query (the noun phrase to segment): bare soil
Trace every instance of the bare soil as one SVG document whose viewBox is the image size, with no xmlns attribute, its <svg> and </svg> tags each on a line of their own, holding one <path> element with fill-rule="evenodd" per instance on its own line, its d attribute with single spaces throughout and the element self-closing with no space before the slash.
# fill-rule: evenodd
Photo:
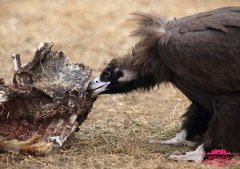
<svg viewBox="0 0 240 169">
<path fill-rule="evenodd" d="M 240 5 L 240 1 L 236 0 L 144 0 L 133 1 L 129 0 L 119 0 L 115 1 L 107 0 L 73 0 L 69 1 L 65 0 L 23 0 L 19 1 L 9 0 L 0 0 L 0 76 L 10 82 L 13 73 L 11 59 L 12 53 L 21 53 L 22 62 L 30 60 L 36 48 L 40 41 L 53 42 L 55 50 L 62 51 L 74 62 L 83 63 L 95 69 L 92 77 L 96 77 L 112 58 L 126 54 L 137 40 L 129 37 L 135 26 L 130 13 L 135 12 L 149 12 L 154 11 L 170 19 L 176 18 L 219 7 Z M 160 86 L 149 92 L 134 92 L 127 95 L 102 95 L 95 103 L 91 113 L 78 132 L 64 144 L 63 149 L 58 153 L 44 157 L 26 156 L 13 153 L 6 153 L 0 154 L 0 168 L 47 168 L 51 169 L 60 168 L 94 168 L 98 169 L 113 168 L 150 168 L 165 168 L 181 169 L 188 168 L 214 168 L 216 167 L 190 162 L 176 162 L 167 160 L 168 155 L 192 150 L 190 148 L 175 146 L 165 146 L 157 144 L 149 144 L 148 141 L 153 139 L 163 140 L 174 136 L 181 124 L 180 118 L 189 104 L 188 99 L 183 96 L 181 92 L 170 86 Z M 227 166 L 224 168 L 240 168 L 239 164 L 232 166 Z"/>
</svg>

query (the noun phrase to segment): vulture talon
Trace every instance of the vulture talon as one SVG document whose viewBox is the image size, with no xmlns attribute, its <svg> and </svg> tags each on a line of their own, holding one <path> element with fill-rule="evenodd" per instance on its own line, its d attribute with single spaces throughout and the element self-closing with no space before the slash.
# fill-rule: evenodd
<svg viewBox="0 0 240 169">
<path fill-rule="evenodd" d="M 193 147 L 198 143 L 186 140 L 187 134 L 186 130 L 182 130 L 180 133 L 176 134 L 177 135 L 173 138 L 168 140 L 162 141 L 160 141 L 160 144 L 167 145 L 183 145 L 191 147 Z"/>
<path fill-rule="evenodd" d="M 185 161 L 194 161 L 198 163 L 201 163 L 203 161 L 205 154 L 205 152 L 203 148 L 203 144 L 201 145 L 194 151 L 187 152 L 183 155 L 170 155 L 168 159 L 180 161 L 180 160 Z"/>
</svg>

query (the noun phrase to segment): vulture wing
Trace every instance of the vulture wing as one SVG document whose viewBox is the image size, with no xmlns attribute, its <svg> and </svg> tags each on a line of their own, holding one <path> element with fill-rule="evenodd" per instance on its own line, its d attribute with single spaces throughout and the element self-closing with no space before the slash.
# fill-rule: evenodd
<svg viewBox="0 0 240 169">
<path fill-rule="evenodd" d="M 240 7 L 227 7 L 187 17 L 178 20 L 170 21 L 166 26 L 166 30 L 169 37 L 168 43 L 159 41 L 159 54 L 163 61 L 174 74 L 182 79 L 184 79 L 189 83 L 194 84 L 209 92 L 233 92 L 240 91 Z"/>
</svg>

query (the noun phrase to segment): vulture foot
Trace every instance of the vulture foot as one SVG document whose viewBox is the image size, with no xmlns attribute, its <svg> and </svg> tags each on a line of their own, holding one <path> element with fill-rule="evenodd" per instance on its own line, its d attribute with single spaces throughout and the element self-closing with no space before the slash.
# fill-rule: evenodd
<svg viewBox="0 0 240 169">
<path fill-rule="evenodd" d="M 182 130 L 180 133 L 176 134 L 177 135 L 173 138 L 168 140 L 162 141 L 160 141 L 160 144 L 173 145 L 185 145 L 191 147 L 195 146 L 197 144 L 194 142 L 186 140 L 187 134 L 186 130 Z"/>
<path fill-rule="evenodd" d="M 185 155 L 171 155 L 170 154 L 169 159 L 173 160 L 177 160 L 180 161 L 178 160 L 190 161 L 194 161 L 198 163 L 201 163 L 203 161 L 205 154 L 205 152 L 203 148 L 203 144 L 202 144 L 194 151 L 188 152 L 187 151 Z"/>
</svg>

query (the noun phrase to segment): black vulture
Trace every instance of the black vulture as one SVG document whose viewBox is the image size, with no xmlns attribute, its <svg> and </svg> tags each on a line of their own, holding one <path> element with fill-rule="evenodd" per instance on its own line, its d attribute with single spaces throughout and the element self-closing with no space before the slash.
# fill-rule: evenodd
<svg viewBox="0 0 240 169">
<path fill-rule="evenodd" d="M 144 89 L 148 90 L 159 84 L 166 83 L 171 83 L 177 88 L 192 102 L 183 117 L 182 131 L 173 139 L 161 142 L 164 144 L 193 144 L 188 140 L 197 135 L 203 135 L 203 142 L 195 151 L 186 153 L 185 155 L 171 155 L 170 158 L 180 160 L 187 160 L 202 161 L 204 158 L 204 153 L 209 152 L 214 149 L 225 149 L 231 152 L 240 153 L 240 51 L 240 7 L 225 7 L 173 20 L 166 20 L 156 15 L 139 13 L 135 14 L 138 25 L 137 30 L 132 35 L 139 38 L 139 42 L 134 46 L 131 53 L 119 58 L 113 59 L 103 71 L 100 76 L 93 80 L 89 83 L 88 90 L 94 96 L 101 94 L 126 93 L 136 89 Z"/>
</svg>

